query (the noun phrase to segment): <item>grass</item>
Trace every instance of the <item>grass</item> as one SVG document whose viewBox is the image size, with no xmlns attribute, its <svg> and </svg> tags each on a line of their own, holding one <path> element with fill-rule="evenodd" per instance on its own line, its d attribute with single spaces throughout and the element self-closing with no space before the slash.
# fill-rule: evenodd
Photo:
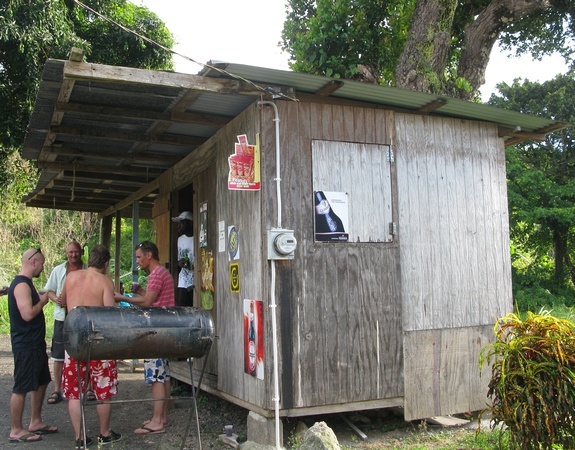
<svg viewBox="0 0 575 450">
<path fill-rule="evenodd" d="M 443 430 L 431 433 L 423 431 L 415 432 L 409 436 L 392 438 L 385 442 L 375 442 L 372 444 L 364 444 L 360 446 L 355 446 L 350 448 L 359 448 L 367 450 L 385 449 L 396 450 L 494 450 L 500 448 L 499 443 L 500 437 L 505 442 L 505 433 L 497 431 L 492 432 L 487 430 L 476 433 L 474 430 L 466 429 L 458 429 L 454 430 Z M 505 445 L 501 449 L 508 449 Z"/>
<path fill-rule="evenodd" d="M 292 450 L 300 449 L 303 442 L 303 435 L 298 433 L 302 422 L 308 427 L 319 421 L 324 421 L 336 434 L 340 445 L 343 450 L 495 450 L 509 450 L 507 434 L 499 429 L 492 431 L 488 426 L 485 418 L 483 419 L 479 431 L 473 426 L 442 427 L 428 424 L 424 421 L 405 422 L 402 415 L 385 410 L 362 411 L 354 421 L 352 414 L 349 418 L 367 435 L 366 441 L 362 440 L 336 415 L 306 417 L 293 420 L 287 420 L 284 424 L 284 435 L 286 439 L 286 448 Z M 473 422 L 478 419 L 477 415 L 466 414 L 464 418 Z"/>
<path fill-rule="evenodd" d="M 9 334 L 10 330 L 9 317 L 7 296 L 2 296 L 0 299 L 0 334 Z M 54 303 L 50 301 L 44 308 L 44 313 L 46 320 L 46 338 L 51 339 L 53 335 L 53 317 Z"/>
</svg>

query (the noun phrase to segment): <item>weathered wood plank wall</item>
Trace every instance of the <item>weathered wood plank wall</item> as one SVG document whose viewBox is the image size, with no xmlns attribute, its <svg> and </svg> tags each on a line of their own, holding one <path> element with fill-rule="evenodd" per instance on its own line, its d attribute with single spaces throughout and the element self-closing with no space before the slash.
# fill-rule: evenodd
<svg viewBox="0 0 575 450">
<path fill-rule="evenodd" d="M 283 415 L 304 415 L 315 411 L 344 410 L 404 403 L 408 413 L 417 418 L 475 408 L 485 388 L 477 373 L 477 353 L 489 341 L 493 320 L 508 311 L 511 305 L 504 153 L 493 125 L 406 114 L 356 106 L 302 102 L 277 101 L 280 113 L 282 227 L 295 230 L 298 246 L 293 260 L 277 262 L 277 298 L 281 410 Z M 197 172 L 204 162 L 195 157 L 194 182 L 198 203 L 208 200 L 209 244 L 215 259 L 217 361 L 211 361 L 210 372 L 217 377 L 217 388 L 229 398 L 264 410 L 273 411 L 272 354 L 270 311 L 270 264 L 266 257 L 266 230 L 277 226 L 275 131 L 273 109 L 253 106 L 236 118 L 209 143 L 212 164 Z M 312 141 L 316 140 L 393 146 L 396 163 L 391 165 L 392 217 L 400 230 L 391 242 L 315 243 L 314 238 Z M 228 159 L 238 134 L 247 134 L 251 144 L 261 131 L 262 192 L 227 191 Z M 243 342 L 242 299 L 263 299 L 265 328 L 265 382 L 243 373 Z M 240 239 L 240 294 L 230 294 L 228 255 L 217 251 L 217 230 L 219 221 L 238 227 Z M 350 180 L 345 167 L 333 168 L 336 180 Z M 363 201 L 375 208 L 378 192 Z"/>
<path fill-rule="evenodd" d="M 397 114 L 396 119 L 397 128 L 396 151 L 401 247 L 402 282 L 404 309 L 403 323 L 406 331 L 472 326 L 490 324 L 510 309 L 511 293 L 508 215 L 504 149 L 494 125 L 453 119 Z"/>
<path fill-rule="evenodd" d="M 335 408 L 345 403 L 351 404 L 373 400 L 399 397 L 403 395 L 402 344 L 398 248 L 397 243 L 315 243 L 313 230 L 312 139 L 365 143 L 390 144 L 392 113 L 380 110 L 328 104 L 302 103 L 280 102 L 283 200 L 282 227 L 294 229 L 299 243 L 294 261 L 278 263 L 278 285 L 276 289 L 281 317 L 280 332 L 281 340 L 282 408 L 296 410 L 321 405 L 331 405 Z M 264 228 L 275 226 L 276 206 L 275 190 L 265 188 L 263 208 Z M 275 169 L 275 158 L 271 151 L 262 156 L 263 172 L 271 176 Z M 272 123 L 271 111 L 265 111 L 262 124 Z M 333 168 L 334 172 L 347 170 L 345 166 Z M 353 201 L 374 201 L 370 198 Z"/>
<path fill-rule="evenodd" d="M 486 365 L 480 372 L 478 361 L 480 350 L 493 340 L 493 328 L 490 324 L 483 326 L 406 332 L 405 338 L 405 365 L 406 369 L 405 406 L 404 414 L 406 421 L 461 412 L 483 410 L 487 404 L 487 384 L 490 378 L 490 371 Z"/>
<path fill-rule="evenodd" d="M 508 219 L 504 150 L 495 126 L 485 123 L 423 116 L 396 114 L 396 160 L 401 246 L 401 281 L 403 306 L 406 420 L 483 408 L 485 403 L 487 376 L 480 379 L 477 365 L 479 352 L 492 338 L 492 328 L 495 320 L 512 309 Z"/>
<path fill-rule="evenodd" d="M 263 232 L 261 228 L 261 191 L 231 191 L 226 187 L 229 169 L 228 158 L 234 151 L 238 135 L 246 134 L 250 144 L 256 144 L 256 135 L 259 131 L 259 112 L 254 104 L 237 117 L 218 133 L 215 145 L 216 153 L 216 171 L 205 172 L 199 177 L 212 188 L 211 192 L 202 191 L 198 196 L 199 203 L 208 197 L 214 198 L 208 205 L 209 233 L 214 242 L 210 246 L 214 256 L 217 321 L 218 374 L 217 385 L 218 389 L 255 405 L 268 404 L 267 393 L 268 380 L 262 382 L 244 372 L 244 358 L 243 301 L 247 299 L 263 300 L 267 305 L 267 298 L 262 298 L 262 240 Z M 239 234 L 239 256 L 240 293 L 231 293 L 230 282 L 228 252 L 218 252 L 218 224 L 221 220 L 225 223 L 226 234 L 229 226 L 235 226 Z M 264 321 L 268 322 L 267 308 L 264 308 Z M 268 339 L 269 333 L 266 327 L 265 339 Z"/>
</svg>

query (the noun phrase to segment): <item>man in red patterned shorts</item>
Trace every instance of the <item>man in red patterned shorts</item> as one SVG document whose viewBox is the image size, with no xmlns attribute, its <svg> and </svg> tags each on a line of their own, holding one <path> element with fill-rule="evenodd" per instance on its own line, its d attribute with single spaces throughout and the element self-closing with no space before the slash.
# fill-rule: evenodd
<svg viewBox="0 0 575 450">
<path fill-rule="evenodd" d="M 110 430 L 111 405 L 109 401 L 117 392 L 118 379 L 115 360 L 91 360 L 87 368 L 84 361 L 79 361 L 81 386 L 79 386 L 78 371 L 78 362 L 69 356 L 66 351 L 65 358 L 62 385 L 64 397 L 69 399 L 69 415 L 75 431 L 76 449 L 84 449 L 84 444 L 81 434 L 81 408 L 80 397 L 85 394 L 86 386 L 91 384 L 97 400 L 103 402 L 96 407 L 100 426 L 99 445 L 106 445 L 121 439 L 121 435 Z M 110 253 L 104 245 L 96 245 L 90 251 L 88 263 L 88 269 L 71 272 L 67 275 L 61 297 L 63 298 L 69 313 L 75 306 L 115 306 L 113 282 L 106 276 L 109 265 Z M 86 437 L 86 447 L 92 442 L 91 438 Z"/>
</svg>

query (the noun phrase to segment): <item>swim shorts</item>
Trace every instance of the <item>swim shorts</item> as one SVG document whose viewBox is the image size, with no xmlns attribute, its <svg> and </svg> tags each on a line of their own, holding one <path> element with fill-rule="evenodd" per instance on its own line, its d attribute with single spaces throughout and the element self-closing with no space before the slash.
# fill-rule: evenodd
<svg viewBox="0 0 575 450">
<path fill-rule="evenodd" d="M 89 365 L 88 376 L 86 373 L 86 362 L 80 362 L 80 373 L 82 392 L 84 394 L 89 381 L 91 381 L 91 387 L 95 394 L 97 400 L 105 400 L 110 398 L 118 392 L 118 379 L 116 361 L 112 360 L 90 360 Z M 68 399 L 80 399 L 80 395 L 78 375 L 78 362 L 66 352 L 65 357 L 62 381 L 62 386 L 63 396 Z"/>
<path fill-rule="evenodd" d="M 148 383 L 160 382 L 163 383 L 170 379 L 170 370 L 169 361 L 166 359 L 144 359 L 144 369 L 145 381 Z"/>
</svg>

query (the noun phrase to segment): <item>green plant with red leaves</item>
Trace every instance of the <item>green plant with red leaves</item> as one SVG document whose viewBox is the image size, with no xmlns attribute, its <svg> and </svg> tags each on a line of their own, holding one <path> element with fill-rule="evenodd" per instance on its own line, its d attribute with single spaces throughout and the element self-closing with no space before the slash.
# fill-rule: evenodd
<svg viewBox="0 0 575 450">
<path fill-rule="evenodd" d="M 542 311 L 538 314 L 528 312 L 525 319 L 516 314 L 510 313 L 498 321 L 494 329 L 496 340 L 482 350 L 480 357 L 480 366 L 492 362 L 492 377 L 488 385 L 488 396 L 491 400 L 491 406 L 486 410 L 492 414 L 491 426 L 493 429 L 503 424 L 508 428 L 510 448 L 533 450 L 565 448 L 570 449 L 575 448 L 575 325 L 571 320 L 553 317 L 549 311 Z"/>
</svg>

